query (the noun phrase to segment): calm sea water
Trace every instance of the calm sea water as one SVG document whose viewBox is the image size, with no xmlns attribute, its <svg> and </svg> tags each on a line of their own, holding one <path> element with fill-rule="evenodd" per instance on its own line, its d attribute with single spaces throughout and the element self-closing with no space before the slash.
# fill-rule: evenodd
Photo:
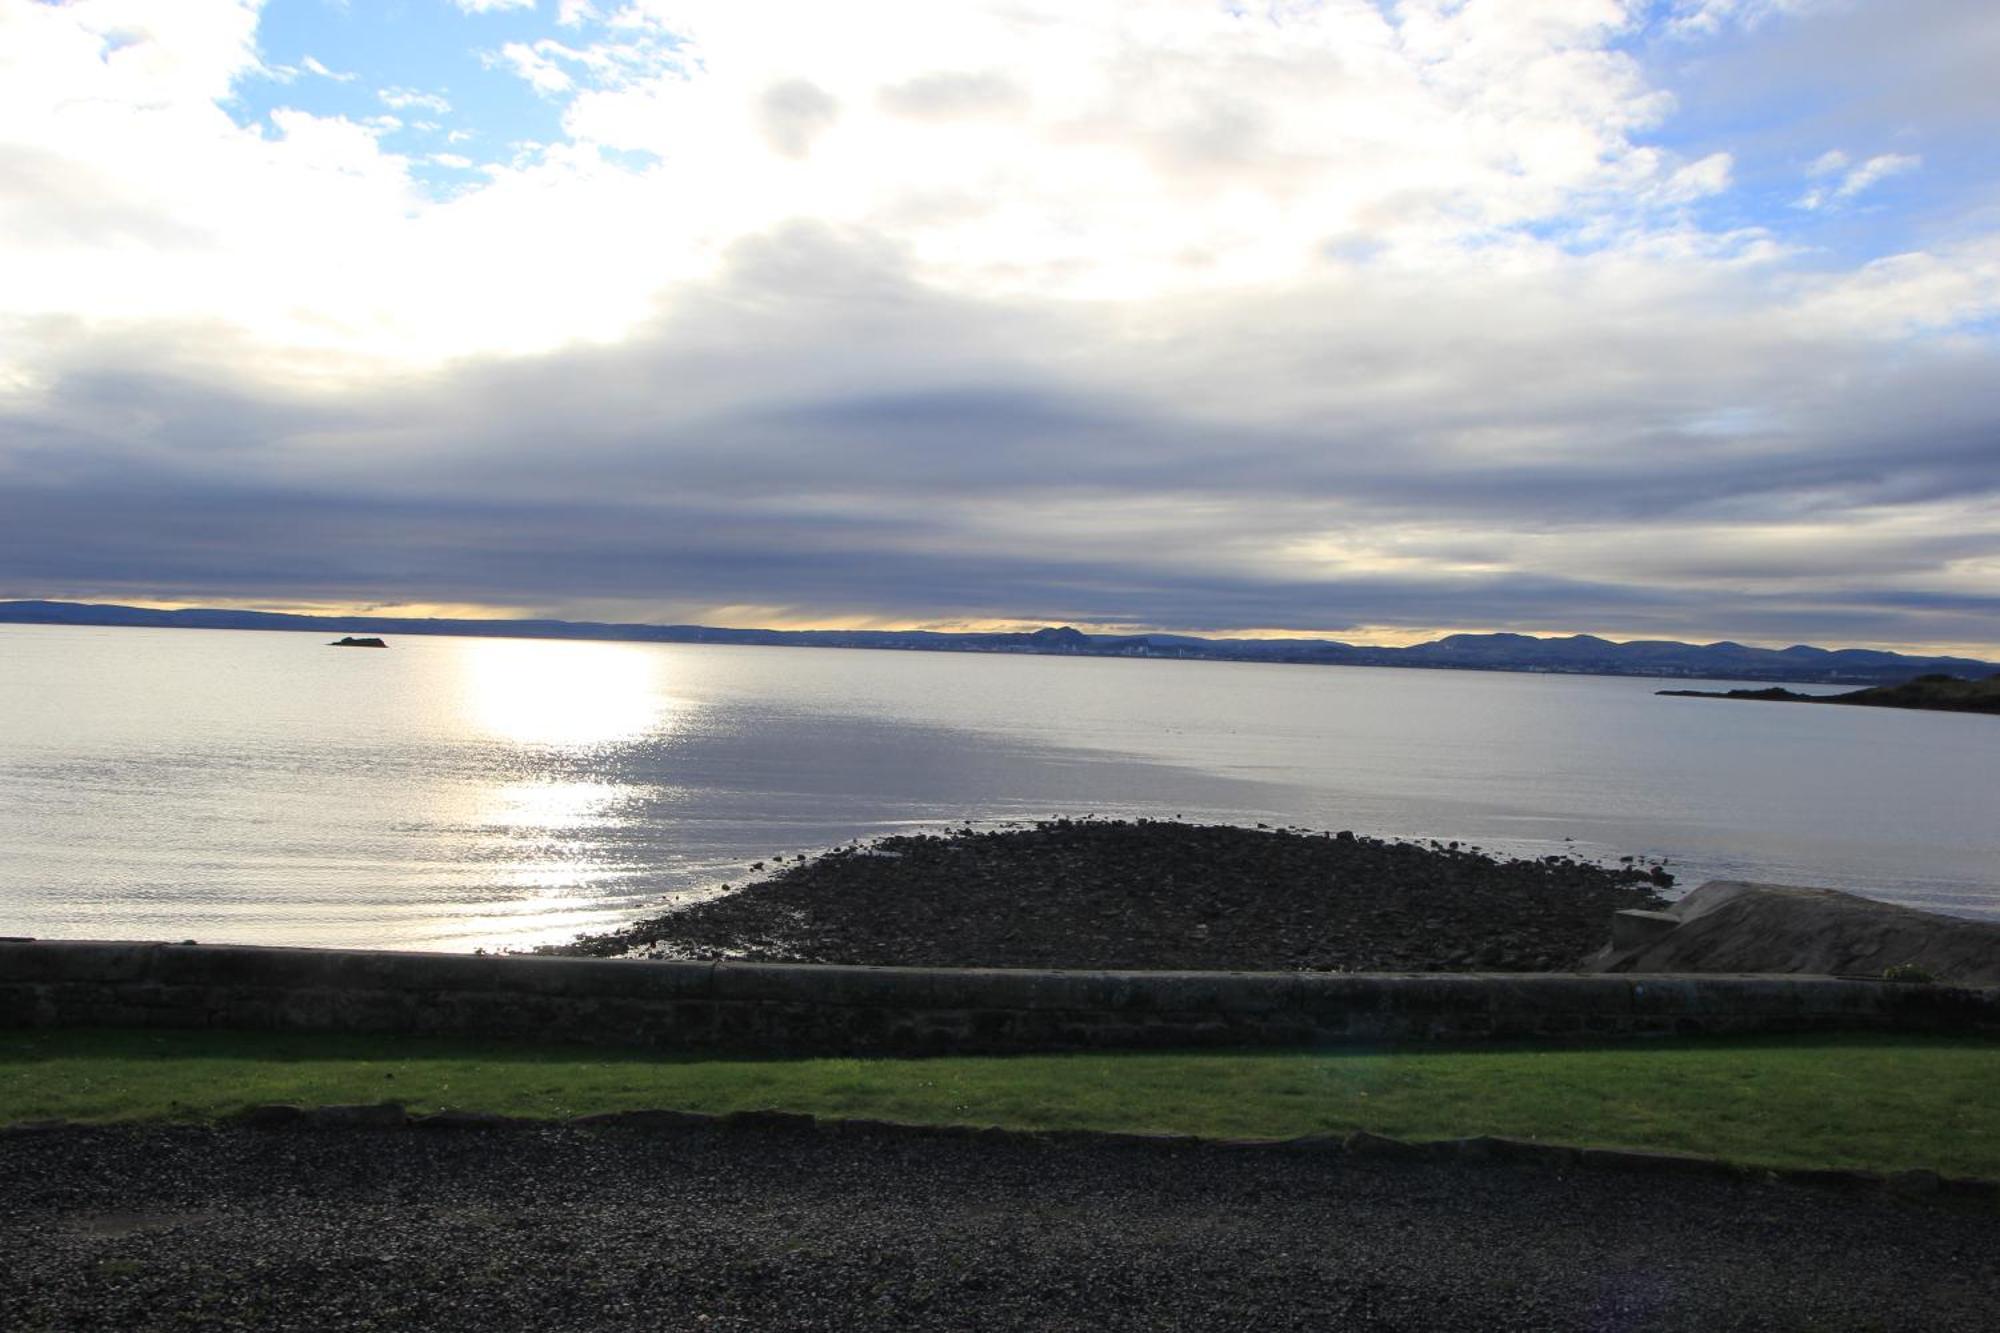
<svg viewBox="0 0 2000 1333">
<path fill-rule="evenodd" d="M 323 636 L 275 633 L 0 626 L 0 934 L 461 949 L 554 941 L 749 877 L 748 863 L 913 827 L 1071 815 L 1171 815 L 1467 841 L 1508 853 L 1667 857 L 1686 888 L 1719 875 L 1834 885 L 1937 910 L 2000 920 L 2000 719 L 1874 710 L 1837 710 L 1655 698 L 1652 679 L 799 649 L 403 638 L 386 651 L 329 649 Z"/>
</svg>

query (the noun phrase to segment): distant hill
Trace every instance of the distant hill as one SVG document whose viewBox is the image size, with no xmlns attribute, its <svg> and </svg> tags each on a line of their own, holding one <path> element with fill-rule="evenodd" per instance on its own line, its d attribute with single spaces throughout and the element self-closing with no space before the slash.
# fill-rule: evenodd
<svg viewBox="0 0 2000 1333">
<path fill-rule="evenodd" d="M 1353 665 L 1878 685 L 1896 684 L 1922 675 L 1989 676 L 2000 665 L 1956 657 L 1923 657 L 1860 649 L 1831 650 L 1803 645 L 1773 651 L 1730 642 L 1697 645 L 1668 641 L 1616 642 L 1588 635 L 1544 639 L 1520 634 L 1454 635 L 1404 648 L 1353 645 L 1331 640 L 1205 638 L 1172 634 L 1091 635 L 1066 626 L 1018 632 L 952 633 L 928 631 L 782 630 L 531 620 L 491 620 L 299 615 L 216 609 L 157 610 L 114 605 L 45 601 L 0 602 L 0 623 L 296 631 L 339 634 L 463 636 L 824 647 L 1253 661 L 1321 665 Z"/>
</svg>

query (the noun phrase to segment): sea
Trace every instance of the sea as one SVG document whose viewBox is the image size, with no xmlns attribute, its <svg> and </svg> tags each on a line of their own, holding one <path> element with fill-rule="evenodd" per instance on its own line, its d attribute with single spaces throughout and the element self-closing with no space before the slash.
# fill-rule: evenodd
<svg viewBox="0 0 2000 1333">
<path fill-rule="evenodd" d="M 885 835 L 1072 818 L 1140 817 L 1299 828 L 1478 846 L 1499 855 L 1664 863 L 1682 892 L 1714 877 L 1829 886 L 1973 919 L 2000 920 L 2000 718 L 1658 697 L 1661 687 L 1727 688 L 1739 682 L 1106 658 L 401 636 L 384 649 L 332 648 L 324 634 L 0 625 L 0 935 L 475 951 L 554 943 L 726 891 L 800 856 Z"/>
</svg>

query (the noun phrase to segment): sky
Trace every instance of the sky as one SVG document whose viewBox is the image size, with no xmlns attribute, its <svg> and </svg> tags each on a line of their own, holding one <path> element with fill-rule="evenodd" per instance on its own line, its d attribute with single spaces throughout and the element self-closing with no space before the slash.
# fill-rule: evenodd
<svg viewBox="0 0 2000 1333">
<path fill-rule="evenodd" d="M 775 626 L 1079 626 L 1400 642 L 1484 630 L 2000 653 L 2000 15 L 1992 0 L 1334 0 L 1318 3 L 780 0 L 0 0 L 0 597 Z"/>
</svg>

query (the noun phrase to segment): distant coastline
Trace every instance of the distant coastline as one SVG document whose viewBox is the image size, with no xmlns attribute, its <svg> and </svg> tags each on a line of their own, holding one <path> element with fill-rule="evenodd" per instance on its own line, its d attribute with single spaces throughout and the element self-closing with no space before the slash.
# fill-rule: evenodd
<svg viewBox="0 0 2000 1333">
<path fill-rule="evenodd" d="M 577 622 L 548 619 L 466 619 L 324 616 L 218 609 L 161 610 L 109 604 L 30 600 L 0 602 L 0 624 L 257 630 L 380 635 L 410 635 L 817 647 L 1107 657 L 1126 657 L 1676 678 L 1731 679 L 1820 684 L 1893 685 L 1927 674 L 1986 677 L 2000 671 L 2000 664 L 1955 657 L 1926 657 L 1863 649 L 1827 649 L 1800 644 L 1777 651 L 1726 642 L 1700 645 L 1658 640 L 1616 642 L 1589 635 L 1543 638 L 1517 634 L 1459 634 L 1399 649 L 1312 639 L 1230 639 L 1168 634 L 1093 635 L 1065 626 L 1018 632 L 954 633 L 931 631 L 797 630 Z"/>
</svg>

